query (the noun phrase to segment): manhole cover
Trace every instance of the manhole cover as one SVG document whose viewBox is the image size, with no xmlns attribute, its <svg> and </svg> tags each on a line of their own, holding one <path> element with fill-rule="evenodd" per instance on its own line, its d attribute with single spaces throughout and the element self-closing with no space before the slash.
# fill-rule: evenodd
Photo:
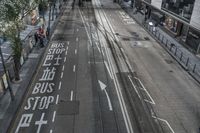
<svg viewBox="0 0 200 133">
<path fill-rule="evenodd" d="M 144 37 L 145 40 L 150 40 L 150 38 L 148 37 Z"/>
<path fill-rule="evenodd" d="M 119 33 L 115 33 L 115 35 L 119 35 Z"/>
<path fill-rule="evenodd" d="M 122 38 L 124 41 L 130 41 L 130 38 L 124 38 L 126 37 Z"/>
<path fill-rule="evenodd" d="M 174 62 L 172 60 L 166 59 L 165 58 L 165 62 L 168 64 L 172 64 Z"/>
</svg>

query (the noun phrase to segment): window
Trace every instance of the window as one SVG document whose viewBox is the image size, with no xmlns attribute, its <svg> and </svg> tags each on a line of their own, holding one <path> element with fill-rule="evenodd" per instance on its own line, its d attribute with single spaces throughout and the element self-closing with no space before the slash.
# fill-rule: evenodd
<svg viewBox="0 0 200 133">
<path fill-rule="evenodd" d="M 192 13 L 194 5 L 195 0 L 163 0 L 162 5 L 162 9 L 173 14 L 178 17 L 186 21 L 190 21 L 190 20 Z"/>
</svg>

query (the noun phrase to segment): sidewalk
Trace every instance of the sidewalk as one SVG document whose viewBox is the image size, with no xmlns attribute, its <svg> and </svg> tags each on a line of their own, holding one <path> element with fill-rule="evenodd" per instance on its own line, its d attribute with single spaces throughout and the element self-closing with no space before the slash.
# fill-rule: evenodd
<svg viewBox="0 0 200 133">
<path fill-rule="evenodd" d="M 149 24 L 150 20 L 147 20 L 144 24 L 144 16 L 140 13 L 139 12 L 136 14 L 134 13 L 134 9 L 130 7 L 130 2 L 122 2 L 121 5 L 124 10 L 142 26 L 143 26 L 146 31 L 149 32 L 152 37 L 157 40 L 162 47 L 165 48 L 168 53 L 192 76 L 196 81 L 200 83 L 200 58 L 195 55 L 192 53 L 175 39 L 162 30 L 159 26 L 154 29 L 153 30 L 153 26 L 149 26 Z"/>
<path fill-rule="evenodd" d="M 12 120 L 16 114 L 18 107 L 19 107 L 24 96 L 28 90 L 27 89 L 30 85 L 32 81 L 32 79 L 37 72 L 38 69 L 37 69 L 45 52 L 46 47 L 44 48 L 39 48 L 41 49 L 35 48 L 34 47 L 32 51 L 28 56 L 28 58 L 23 65 L 20 70 L 20 74 L 21 80 L 19 83 L 11 83 L 12 89 L 14 93 L 15 97 L 15 101 L 11 101 L 10 94 L 8 90 L 6 92 L 1 98 L 0 96 L 0 133 L 6 133 L 12 121 Z M 51 22 L 51 34 L 52 34 L 54 30 L 63 11 L 62 9 L 61 11 L 57 10 L 58 11 L 59 11 L 58 17 L 52 21 Z M 46 20 L 48 25 L 48 18 L 49 12 L 46 12 L 45 17 Z M 23 32 L 24 36 L 28 36 L 24 33 Z"/>
</svg>

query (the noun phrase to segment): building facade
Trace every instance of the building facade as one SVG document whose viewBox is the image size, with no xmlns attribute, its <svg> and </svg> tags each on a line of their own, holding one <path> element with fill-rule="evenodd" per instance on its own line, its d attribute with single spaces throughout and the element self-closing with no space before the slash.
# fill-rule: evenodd
<svg viewBox="0 0 200 133">
<path fill-rule="evenodd" d="M 200 0 L 142 0 L 143 4 L 143 8 L 145 11 L 145 16 L 146 20 L 151 20 L 156 24 L 158 24 L 161 28 L 172 36 L 176 38 L 177 40 L 188 48 L 192 51 L 197 54 L 200 54 L 200 4 Z"/>
</svg>

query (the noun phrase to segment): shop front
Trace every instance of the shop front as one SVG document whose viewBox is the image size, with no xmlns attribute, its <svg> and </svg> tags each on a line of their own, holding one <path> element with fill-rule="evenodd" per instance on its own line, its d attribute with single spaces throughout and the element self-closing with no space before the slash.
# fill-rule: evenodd
<svg viewBox="0 0 200 133">
<path fill-rule="evenodd" d="M 179 36 L 180 36 L 182 27 L 183 27 L 183 23 L 169 16 L 165 15 L 163 21 L 161 22 L 163 26 L 166 30 L 170 31 L 171 34 L 176 37 Z"/>
<path fill-rule="evenodd" d="M 192 28 L 190 28 L 188 32 L 188 34 L 186 40 L 186 45 L 190 47 L 193 51 L 195 51 L 196 54 L 200 54 L 200 32 Z"/>
</svg>

